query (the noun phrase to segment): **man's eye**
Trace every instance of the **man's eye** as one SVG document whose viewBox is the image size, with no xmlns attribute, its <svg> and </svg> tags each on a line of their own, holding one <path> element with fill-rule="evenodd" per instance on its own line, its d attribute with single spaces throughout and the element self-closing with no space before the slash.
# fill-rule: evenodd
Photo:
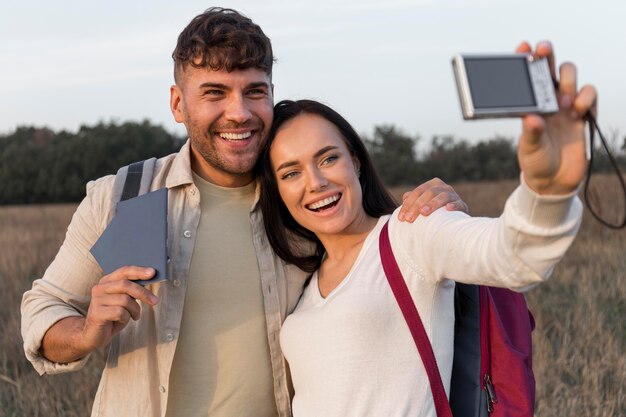
<svg viewBox="0 0 626 417">
<path fill-rule="evenodd" d="M 261 95 L 265 96 L 266 95 L 266 91 L 264 89 L 256 88 L 254 89 L 248 90 L 248 95 L 258 96 Z"/>
<path fill-rule="evenodd" d="M 209 96 L 219 96 L 223 95 L 223 91 L 219 90 L 206 90 L 204 93 L 204 95 Z"/>
</svg>

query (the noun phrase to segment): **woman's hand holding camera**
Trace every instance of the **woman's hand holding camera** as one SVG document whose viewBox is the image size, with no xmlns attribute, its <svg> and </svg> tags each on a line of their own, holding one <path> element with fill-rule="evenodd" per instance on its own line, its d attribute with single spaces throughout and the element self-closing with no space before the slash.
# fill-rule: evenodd
<svg viewBox="0 0 626 417">
<path fill-rule="evenodd" d="M 586 174 L 588 162 L 586 155 L 585 128 L 585 115 L 589 112 L 596 114 L 597 93 L 593 86 L 587 85 L 577 91 L 577 77 L 575 64 L 565 63 L 559 67 L 557 98 L 559 102 L 559 111 L 555 114 L 544 116 L 531 114 L 523 117 L 523 128 L 518 147 L 518 159 L 526 184 L 538 194 L 568 194 L 576 190 Z M 552 79 L 557 80 L 553 48 L 549 42 L 540 42 L 533 51 L 528 43 L 524 42 L 516 49 L 517 53 L 531 53 L 538 57 L 546 57 L 550 65 Z"/>
</svg>

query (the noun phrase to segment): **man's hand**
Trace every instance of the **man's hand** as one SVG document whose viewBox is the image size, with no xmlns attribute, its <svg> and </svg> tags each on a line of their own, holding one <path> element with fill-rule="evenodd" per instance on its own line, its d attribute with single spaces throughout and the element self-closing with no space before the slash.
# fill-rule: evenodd
<svg viewBox="0 0 626 417">
<path fill-rule="evenodd" d="M 158 299 L 147 289 L 138 284 L 133 280 L 143 280 L 151 278 L 155 273 L 154 269 L 131 266 L 121 268 L 102 278 L 97 285 L 92 288 L 92 298 L 85 321 L 83 331 L 83 342 L 86 349 L 94 350 L 109 343 L 111 339 L 125 327 L 131 319 L 139 320 L 141 308 L 137 301 L 141 301 L 151 306 L 155 305 Z"/>
<path fill-rule="evenodd" d="M 560 66 L 557 96 L 559 107 L 558 113 L 542 117 L 537 115 L 528 115 L 523 118 L 523 127 L 518 146 L 518 159 L 526 184 L 539 194 L 568 194 L 575 191 L 587 172 L 588 163 L 585 152 L 585 122 L 584 117 L 590 110 L 595 116 L 597 96 L 594 86 L 585 86 L 577 91 L 577 78 L 575 64 L 565 63 Z M 556 80 L 555 60 L 552 45 L 548 42 L 540 42 L 533 52 L 529 44 L 524 42 L 516 49 L 517 53 L 530 53 L 539 58 L 547 57 L 550 66 L 552 78 Z"/>
<path fill-rule="evenodd" d="M 41 354 L 53 362 L 64 363 L 72 362 L 109 343 L 113 337 L 123 329 L 131 319 L 139 320 L 141 309 L 139 301 L 151 306 L 157 304 L 158 298 L 147 289 L 132 281 L 149 279 L 155 275 L 155 269 L 132 266 L 125 266 L 105 276 L 91 289 L 92 298 L 85 318 L 69 317 L 54 324 L 46 333 L 42 342 Z"/>
<path fill-rule="evenodd" d="M 427 216 L 438 208 L 445 206 L 447 210 L 469 212 L 468 208 L 464 201 L 457 195 L 453 188 L 438 178 L 434 178 L 417 187 L 412 191 L 404 193 L 402 198 L 403 202 L 398 217 L 400 221 L 404 221 L 413 222 L 420 214 Z"/>
</svg>

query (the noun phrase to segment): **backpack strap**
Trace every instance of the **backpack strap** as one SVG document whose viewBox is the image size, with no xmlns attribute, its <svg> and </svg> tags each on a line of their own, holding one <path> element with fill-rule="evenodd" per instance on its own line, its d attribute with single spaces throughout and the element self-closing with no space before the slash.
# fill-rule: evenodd
<svg viewBox="0 0 626 417">
<path fill-rule="evenodd" d="M 425 368 L 429 381 L 436 411 L 438 417 L 452 417 L 451 409 L 443 384 L 433 350 L 418 312 L 394 256 L 389 239 L 388 222 L 386 222 L 379 236 L 379 248 L 382 266 L 393 293 L 404 316 Z"/>
<path fill-rule="evenodd" d="M 156 159 L 155 157 L 130 164 L 119 169 L 116 175 L 113 190 L 112 202 L 115 206 L 117 203 L 147 193 L 150 189 L 153 177 L 154 169 Z"/>
</svg>

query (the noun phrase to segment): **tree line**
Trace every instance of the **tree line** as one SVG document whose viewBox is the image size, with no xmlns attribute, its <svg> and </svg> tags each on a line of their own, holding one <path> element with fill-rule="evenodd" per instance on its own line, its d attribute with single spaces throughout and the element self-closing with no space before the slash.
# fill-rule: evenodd
<svg viewBox="0 0 626 417">
<path fill-rule="evenodd" d="M 81 126 L 76 133 L 65 131 L 55 132 L 47 128 L 19 127 L 12 133 L 0 136 L 0 204 L 18 204 L 76 202 L 81 200 L 85 194 L 85 186 L 88 181 L 116 172 L 119 167 L 153 156 L 163 156 L 179 150 L 184 140 L 147 121 L 118 123 L 114 122 L 101 122 L 93 126 Z"/>
<path fill-rule="evenodd" d="M 464 181 L 477 181 L 496 180 L 517 178 L 520 172 L 517 159 L 516 138 L 497 136 L 474 143 L 451 136 L 433 136 L 421 154 L 416 151 L 420 137 L 407 135 L 393 125 L 376 126 L 372 137 L 363 137 L 373 159 L 385 184 L 389 186 L 404 185 L 415 185 L 434 177 L 438 177 L 449 183 Z M 615 130 L 607 137 L 609 149 L 623 173 L 626 169 L 626 135 L 620 145 L 618 140 L 619 136 Z M 607 154 L 596 139 L 592 168 L 594 172 L 612 172 L 613 168 Z"/>
<path fill-rule="evenodd" d="M 56 132 L 50 129 L 30 126 L 19 127 L 12 133 L 0 135 L 0 204 L 20 204 L 74 202 L 80 201 L 85 196 L 85 185 L 88 181 L 116 172 L 119 167 L 154 156 L 159 157 L 175 152 L 181 147 L 186 139 L 170 133 L 160 126 L 146 120 L 142 122 L 101 122 L 93 126 L 82 126 L 75 133 L 64 130 Z M 504 137 L 496 137 L 471 144 L 467 141 L 448 136 L 434 136 L 421 153 L 417 151 L 420 137 L 406 134 L 393 125 L 376 126 L 372 135 L 364 135 L 364 140 L 384 181 L 388 186 L 413 185 L 436 176 L 448 182 L 494 180 L 513 178 L 519 176 L 514 139 Z M 608 170 L 609 166 L 606 156 L 598 153 L 594 165 L 600 170 Z M 626 167 L 626 137 L 616 156 L 622 165 Z"/>
</svg>

